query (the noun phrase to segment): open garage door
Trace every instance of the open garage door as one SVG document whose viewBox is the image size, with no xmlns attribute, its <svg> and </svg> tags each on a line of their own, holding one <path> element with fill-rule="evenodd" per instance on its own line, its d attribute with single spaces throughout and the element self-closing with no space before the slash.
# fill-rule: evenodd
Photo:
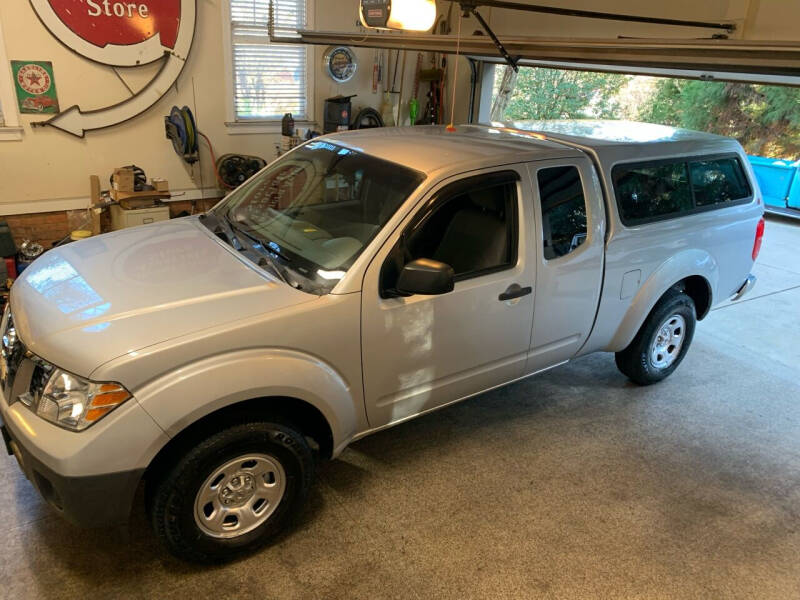
<svg viewBox="0 0 800 600">
<path fill-rule="evenodd" d="M 542 37 L 502 35 L 497 39 L 489 24 L 473 12 L 486 35 L 474 34 L 457 37 L 453 35 L 428 35 L 388 32 L 351 33 L 322 31 L 302 31 L 294 39 L 271 35 L 274 42 L 320 45 L 336 45 L 453 55 L 458 52 L 470 59 L 473 69 L 469 96 L 463 87 L 459 88 L 469 121 L 487 122 L 517 119 L 512 114 L 495 119 L 498 91 L 504 89 L 494 74 L 502 66 L 527 67 L 699 81 L 693 82 L 722 82 L 728 87 L 750 87 L 748 94 L 760 103 L 758 86 L 779 86 L 800 87 L 800 40 L 785 41 L 729 39 L 728 34 L 745 35 L 747 31 L 722 23 L 678 21 L 536 6 L 535 11 L 550 12 L 566 17 L 659 22 L 663 25 L 677 25 L 697 28 L 728 29 L 726 34 L 694 31 L 711 37 L 694 38 L 683 28 L 683 38 L 621 37 Z M 746 136 L 757 139 L 747 127 L 742 131 L 712 131 L 739 139 L 756 160 L 772 161 L 758 168 L 770 175 L 785 162 L 799 180 L 800 168 L 794 143 L 771 143 L 768 149 L 762 144 L 747 144 Z M 791 204 L 793 195 L 785 190 L 781 179 L 781 186 L 770 206 L 772 210 L 797 216 L 800 210 Z M 792 137 L 797 128 L 796 110 L 792 109 L 792 115 L 777 117 L 789 123 L 782 137 Z M 647 116 L 636 119 L 706 130 L 705 125 L 675 123 Z M 518 4 L 483 0 L 475 3 L 504 7 Z M 718 122 L 740 122 L 724 113 Z M 513 31 L 526 31 L 520 22 Z M 470 2 L 460 2 L 462 9 L 469 8 Z M 624 30 L 625 35 L 635 35 L 635 31 Z M 506 89 L 510 97 L 513 84 Z M 750 5 L 757 13 L 758 4 Z M 718 123 L 713 117 L 707 123 Z M 692 105 L 688 112 L 697 112 Z"/>
<path fill-rule="evenodd" d="M 671 76 L 726 81 L 800 86 L 800 42 L 748 41 L 724 39 L 683 40 L 667 39 L 591 39 L 508 37 L 501 40 L 509 54 L 518 59 L 521 65 L 545 65 L 584 70 L 605 70 L 629 73 Z M 271 36 L 274 42 L 320 45 L 337 45 L 456 54 L 457 38 L 451 35 L 435 35 L 363 34 L 316 31 L 300 31 L 298 37 Z M 502 62 L 494 42 L 486 36 L 469 36 L 461 38 L 461 54 L 480 60 Z"/>
</svg>

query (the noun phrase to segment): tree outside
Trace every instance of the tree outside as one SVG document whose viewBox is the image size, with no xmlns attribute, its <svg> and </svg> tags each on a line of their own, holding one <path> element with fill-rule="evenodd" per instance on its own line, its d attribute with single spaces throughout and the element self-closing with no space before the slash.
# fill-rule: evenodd
<svg viewBox="0 0 800 600">
<path fill-rule="evenodd" d="M 503 102 L 495 102 L 492 118 L 496 120 L 609 118 L 644 121 L 709 132 L 737 138 L 749 154 L 792 160 L 800 159 L 800 89 L 790 87 L 663 78 L 527 67 L 521 68 L 516 80 L 507 73 L 508 67 L 497 67 L 495 83 L 495 98 L 502 98 Z"/>
</svg>

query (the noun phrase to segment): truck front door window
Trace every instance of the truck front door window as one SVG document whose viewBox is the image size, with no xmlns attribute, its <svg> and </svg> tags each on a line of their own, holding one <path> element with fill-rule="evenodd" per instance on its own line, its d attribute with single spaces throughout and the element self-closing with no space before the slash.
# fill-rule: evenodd
<svg viewBox="0 0 800 600">
<path fill-rule="evenodd" d="M 517 198 L 516 173 L 497 180 L 497 175 L 485 176 L 463 180 L 443 190 L 428 211 L 423 211 L 421 218 L 409 229 L 393 252 L 384 270 L 382 290 L 394 289 L 398 276 L 404 265 L 421 258 L 436 260 L 454 268 L 457 282 L 511 267 L 516 260 Z"/>
</svg>

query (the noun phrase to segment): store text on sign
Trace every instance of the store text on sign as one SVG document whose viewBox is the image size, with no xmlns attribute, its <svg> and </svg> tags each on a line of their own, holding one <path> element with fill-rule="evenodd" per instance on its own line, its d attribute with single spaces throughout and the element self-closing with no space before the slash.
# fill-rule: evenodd
<svg viewBox="0 0 800 600">
<path fill-rule="evenodd" d="M 100 49 L 109 46 L 117 48 L 130 47 L 158 36 L 163 48 L 174 49 L 180 25 L 194 0 L 32 0 L 41 12 L 40 16 L 52 31 L 71 48 L 98 62 L 106 63 L 110 57 L 95 54 L 90 48 L 83 47 L 83 41 Z M 135 53 L 140 65 L 160 58 L 161 54 L 157 49 L 148 51 L 142 45 L 141 50 L 131 50 L 130 57 Z M 117 56 L 114 62 L 126 62 L 125 58 Z M 187 6 L 185 16 L 182 7 L 184 2 Z"/>
<path fill-rule="evenodd" d="M 145 19 L 149 17 L 150 11 L 147 5 L 143 4 L 116 2 L 111 2 L 108 0 L 103 0 L 99 2 L 94 0 L 86 0 L 88 7 L 88 15 L 94 17 L 102 15 L 132 18 L 135 16 Z"/>
</svg>

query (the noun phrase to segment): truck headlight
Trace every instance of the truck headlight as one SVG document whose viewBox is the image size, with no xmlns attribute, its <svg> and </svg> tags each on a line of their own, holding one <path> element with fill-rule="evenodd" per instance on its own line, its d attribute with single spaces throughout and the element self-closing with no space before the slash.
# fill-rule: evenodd
<svg viewBox="0 0 800 600">
<path fill-rule="evenodd" d="M 40 417 L 62 427 L 76 431 L 83 431 L 133 396 L 122 385 L 112 382 L 92 382 L 57 368 L 54 368 L 49 376 L 36 406 L 31 406 Z"/>
</svg>

